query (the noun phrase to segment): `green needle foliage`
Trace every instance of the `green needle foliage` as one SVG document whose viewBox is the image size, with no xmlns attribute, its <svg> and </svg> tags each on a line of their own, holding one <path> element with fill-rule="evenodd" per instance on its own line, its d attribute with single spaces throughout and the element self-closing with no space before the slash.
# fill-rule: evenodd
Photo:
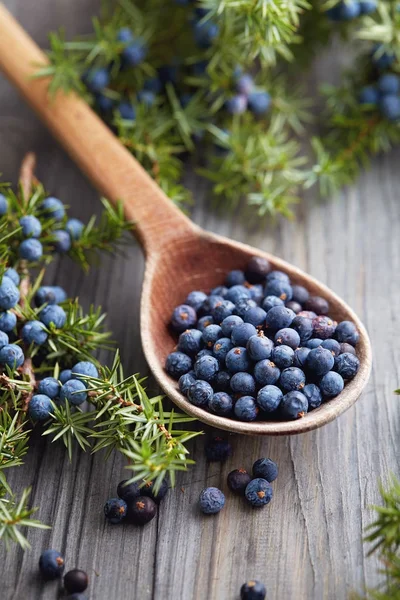
<svg viewBox="0 0 400 600">
<path fill-rule="evenodd" d="M 198 173 L 210 180 L 217 204 L 225 211 L 245 206 L 248 219 L 279 215 L 293 217 L 293 205 L 299 201 L 305 189 L 317 185 L 322 195 L 330 195 L 345 185 L 352 183 L 374 154 L 387 151 L 400 140 L 399 124 L 382 117 L 377 107 L 359 104 L 359 94 L 362 87 L 375 82 L 379 74 L 373 66 L 372 55 L 380 56 L 386 52 L 396 58 L 389 69 L 400 73 L 400 14 L 396 0 L 379 0 L 376 12 L 347 21 L 337 22 L 329 16 L 340 0 L 120 0 L 117 5 L 104 1 L 102 14 L 93 18 L 93 32 L 79 39 L 67 42 L 63 33 L 50 35 L 49 66 L 40 67 L 36 75 L 50 77 L 50 93 L 74 91 L 88 100 L 173 201 L 187 209 L 191 202 L 190 192 L 181 182 L 189 155 L 193 155 Z M 339 35 L 345 44 L 353 43 L 354 65 L 338 87 L 324 85 L 316 104 L 323 107 L 317 111 L 313 103 L 294 82 L 306 79 L 312 59 Z M 264 114 L 257 116 L 248 111 L 231 116 L 226 103 L 236 94 L 235 83 L 240 70 L 255 75 L 255 91 L 265 90 L 270 94 L 271 104 Z M 123 28 L 128 28 L 147 51 L 135 67 L 124 67 L 123 53 L 130 41 L 119 41 L 118 33 Z M 150 106 L 139 94 L 150 80 L 160 75 L 166 66 L 169 70 L 169 82 L 157 91 L 155 103 Z M 110 81 L 100 94 L 92 92 L 86 84 L 88 75 L 101 67 L 108 69 Z M 196 43 L 194 24 L 200 27 L 215 27 L 212 40 L 207 43 Z M 122 118 L 118 108 L 121 101 L 129 103 L 135 110 L 135 119 Z M 319 117 L 309 130 L 310 112 Z M 110 102 L 110 109 L 104 109 L 103 98 Z"/>
<path fill-rule="evenodd" d="M 0 217 L 0 285 L 5 278 L 4 272 L 12 266 L 20 276 L 20 299 L 10 311 L 16 315 L 17 324 L 9 334 L 24 351 L 24 363 L 17 369 L 0 363 L 0 539 L 8 546 L 14 541 L 26 549 L 29 545 L 23 533 L 26 526 L 47 527 L 30 517 L 36 511 L 29 506 L 29 489 L 25 489 L 19 498 L 11 488 L 7 478 L 8 469 L 22 465 L 33 429 L 38 429 L 54 443 L 62 443 L 71 459 L 74 448 L 80 447 L 83 451 L 104 452 L 107 457 L 115 450 L 124 453 L 133 472 L 132 479 L 144 478 L 149 481 L 154 480 L 156 490 L 166 474 L 174 484 L 176 470 L 184 470 L 193 462 L 188 457 L 186 442 L 199 433 L 181 428 L 194 419 L 176 412 L 164 410 L 161 396 L 148 397 L 139 375 L 125 375 L 120 356 L 104 327 L 105 314 L 98 308 L 92 307 L 85 313 L 77 299 L 69 299 L 58 304 L 65 310 L 66 324 L 59 328 L 52 322 L 44 328 L 48 338 L 42 343 L 24 343 L 21 331 L 28 321 L 39 321 L 46 304 L 37 307 L 36 294 L 45 279 L 46 266 L 57 257 L 54 248 L 54 232 L 68 227 L 67 216 L 59 221 L 43 212 L 42 203 L 47 195 L 41 183 L 35 183 L 27 196 L 21 188 L 16 195 L 9 186 L 2 185 L 1 191 L 8 205 L 8 211 Z M 98 224 L 94 218 L 84 227 L 78 239 L 73 239 L 68 255 L 86 270 L 100 252 L 119 252 L 126 241 L 121 235 L 134 225 L 125 221 L 121 205 L 114 208 L 104 200 L 104 210 Z M 48 376 L 58 379 L 61 369 L 69 369 L 82 360 L 88 360 L 97 366 L 99 377 L 80 377 L 87 389 L 87 402 L 81 407 L 57 398 L 52 401 L 52 410 L 44 422 L 36 422 L 30 418 L 29 407 L 41 379 Z M 34 262 L 20 259 L 20 246 L 24 237 L 18 220 L 24 215 L 33 215 L 40 220 L 43 229 L 39 237 L 44 252 L 41 260 Z M 100 349 L 114 352 L 114 360 L 110 368 L 99 363 L 94 354 Z"/>
</svg>

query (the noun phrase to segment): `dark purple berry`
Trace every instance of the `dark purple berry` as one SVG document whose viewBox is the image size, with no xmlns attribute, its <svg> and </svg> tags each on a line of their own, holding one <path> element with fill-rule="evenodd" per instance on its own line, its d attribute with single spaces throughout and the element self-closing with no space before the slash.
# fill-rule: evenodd
<svg viewBox="0 0 400 600">
<path fill-rule="evenodd" d="M 87 573 L 82 570 L 78 569 L 73 569 L 66 573 L 64 577 L 64 586 L 65 590 L 69 593 L 79 593 L 85 591 L 88 586 L 89 580 Z"/>
<path fill-rule="evenodd" d="M 253 256 L 250 260 L 247 265 L 245 271 L 246 280 L 252 284 L 263 283 L 268 273 L 270 272 L 271 268 L 269 261 L 262 257 Z"/>
<path fill-rule="evenodd" d="M 132 482 L 128 483 L 129 480 L 122 480 L 117 487 L 117 495 L 126 502 L 135 498 L 140 495 L 140 491 L 139 482 Z"/>
<path fill-rule="evenodd" d="M 243 469 L 235 469 L 228 474 L 227 479 L 227 483 L 230 490 L 234 493 L 239 495 L 244 496 L 245 490 L 248 484 L 251 480 L 251 478 L 247 471 Z"/>
<path fill-rule="evenodd" d="M 242 585 L 240 593 L 241 600 L 265 600 L 266 596 L 266 589 L 265 585 L 261 582 L 256 580 L 250 580 Z"/>
<path fill-rule="evenodd" d="M 64 559 L 61 554 L 57 550 L 50 549 L 43 552 L 40 557 L 39 562 L 39 568 L 41 573 L 44 578 L 48 580 L 55 579 L 60 577 L 65 567 L 65 563 Z"/>
<path fill-rule="evenodd" d="M 167 494 L 169 489 L 168 482 L 165 477 L 158 486 L 157 492 L 155 491 L 156 485 L 156 481 L 154 480 L 150 481 L 146 481 L 143 486 L 140 487 L 140 495 L 148 497 L 152 499 L 156 504 L 160 504 L 160 503 Z"/>
<path fill-rule="evenodd" d="M 270 483 L 276 479 L 278 475 L 278 468 L 275 462 L 268 458 L 260 458 L 253 463 L 252 471 L 254 478 L 260 478 L 264 479 Z"/>
<path fill-rule="evenodd" d="M 317 316 L 313 321 L 313 333 L 314 337 L 319 338 L 325 340 L 331 338 L 334 334 L 337 324 L 334 320 L 327 316 Z"/>
<path fill-rule="evenodd" d="M 153 499 L 147 496 L 139 496 L 128 503 L 128 519 L 133 523 L 138 525 L 142 525 L 147 523 L 151 521 L 155 516 L 157 511 L 157 506 Z"/>
<path fill-rule="evenodd" d="M 292 300 L 285 303 L 286 307 L 290 309 L 296 314 L 298 314 L 302 309 L 302 305 L 297 302 Z"/>
<path fill-rule="evenodd" d="M 292 285 L 292 289 L 293 295 L 292 300 L 302 305 L 309 299 L 309 294 L 308 290 L 304 287 L 300 285 Z"/>
<path fill-rule="evenodd" d="M 110 523 L 115 524 L 119 523 L 126 517 L 127 511 L 127 506 L 125 500 L 118 498 L 111 498 L 105 503 L 104 508 L 104 513 L 106 518 Z"/>
<path fill-rule="evenodd" d="M 314 312 L 318 315 L 324 315 L 328 314 L 329 310 L 329 304 L 324 298 L 317 296 L 310 296 L 308 300 L 304 304 L 305 310 Z"/>
<path fill-rule="evenodd" d="M 206 459 L 210 462 L 224 462 L 231 456 L 232 452 L 232 448 L 231 444 L 227 441 L 220 437 L 216 437 L 205 444 L 205 451 Z"/>
</svg>

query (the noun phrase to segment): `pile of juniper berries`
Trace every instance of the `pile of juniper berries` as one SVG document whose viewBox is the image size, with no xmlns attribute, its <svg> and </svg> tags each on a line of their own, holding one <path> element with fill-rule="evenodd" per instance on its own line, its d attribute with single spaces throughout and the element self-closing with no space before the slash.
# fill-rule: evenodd
<svg viewBox="0 0 400 600">
<path fill-rule="evenodd" d="M 183 304 L 174 309 L 171 320 L 171 328 L 179 337 L 176 350 L 168 355 L 165 366 L 169 375 L 179 381 L 179 388 L 192 404 L 217 415 L 244 421 L 265 420 L 290 420 L 299 418 L 339 394 L 347 381 L 355 376 L 360 367 L 355 348 L 360 335 L 351 321 L 336 322 L 328 316 L 329 304 L 324 298 L 310 295 L 306 288 L 292 283 L 286 273 L 272 269 L 267 260 L 261 257 L 252 257 L 244 271 L 236 270 L 229 272 L 223 285 L 216 287 L 208 294 L 198 290 L 190 292 Z"/>
</svg>

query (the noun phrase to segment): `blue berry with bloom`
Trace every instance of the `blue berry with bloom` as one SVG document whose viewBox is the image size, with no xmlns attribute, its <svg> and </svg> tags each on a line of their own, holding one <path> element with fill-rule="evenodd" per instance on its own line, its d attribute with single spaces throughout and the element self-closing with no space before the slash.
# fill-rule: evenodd
<svg viewBox="0 0 400 600">
<path fill-rule="evenodd" d="M 249 94 L 248 99 L 248 106 L 250 111 L 257 116 L 260 116 L 266 113 L 269 109 L 271 105 L 271 98 L 268 92 L 264 91 L 256 91 Z"/>
<path fill-rule="evenodd" d="M 105 503 L 104 508 L 104 514 L 107 520 L 112 524 L 117 524 L 121 522 L 126 517 L 127 511 L 127 504 L 124 499 L 118 498 L 111 498 Z"/>
<path fill-rule="evenodd" d="M 47 396 L 51 399 L 53 399 L 57 397 L 59 393 L 60 389 L 60 385 L 57 379 L 53 377 L 47 377 L 38 382 L 38 390 L 39 394 L 43 394 Z"/>
<path fill-rule="evenodd" d="M 18 345 L 14 344 L 9 344 L 4 346 L 0 350 L 0 364 L 8 366 L 15 369 L 23 365 L 25 359 L 24 354 L 22 350 Z"/>
<path fill-rule="evenodd" d="M 143 90 L 138 92 L 137 97 L 139 102 L 148 108 L 150 108 L 155 105 L 156 98 L 154 93 L 150 91 Z"/>
<path fill-rule="evenodd" d="M 34 238 L 30 238 L 25 240 L 20 244 L 19 249 L 19 255 L 21 258 L 31 262 L 35 262 L 40 260 L 43 254 L 43 249 L 42 245 L 40 241 Z"/>
<path fill-rule="evenodd" d="M 65 214 L 65 208 L 62 202 L 58 199 L 54 197 L 48 197 L 42 202 L 41 207 L 42 211 L 48 216 L 58 221 L 60 221 L 64 218 Z"/>
<path fill-rule="evenodd" d="M 298 348 L 300 344 L 300 337 L 297 331 L 291 328 L 282 328 L 275 334 L 274 341 L 277 346 L 281 346 L 282 345 L 290 347 L 294 350 Z"/>
<path fill-rule="evenodd" d="M 285 369 L 291 367 L 293 363 L 294 357 L 294 350 L 290 346 L 284 345 L 276 346 L 273 350 L 271 354 L 271 361 L 280 369 Z"/>
<path fill-rule="evenodd" d="M 232 377 L 230 381 L 230 386 L 232 390 L 235 394 L 248 395 L 253 395 L 256 389 L 256 383 L 253 377 L 250 373 L 246 372 L 236 372 Z"/>
<path fill-rule="evenodd" d="M 259 459 L 254 462 L 252 469 L 253 476 L 256 478 L 260 478 L 264 479 L 270 483 L 275 480 L 278 476 L 278 467 L 276 463 L 270 459 L 265 457 Z"/>
<path fill-rule="evenodd" d="M 118 111 L 122 119 L 127 120 L 131 120 L 131 121 L 135 120 L 136 116 L 136 112 L 135 108 L 132 104 L 132 103 L 126 100 L 124 100 L 119 103 L 118 107 Z"/>
<path fill-rule="evenodd" d="M 364 86 L 361 90 L 359 96 L 359 103 L 363 105 L 368 104 L 366 105 L 377 106 L 379 99 L 379 92 L 374 86 L 370 85 L 371 86 Z"/>
<path fill-rule="evenodd" d="M 244 272 L 241 270 L 231 270 L 227 275 L 225 279 L 225 285 L 229 288 L 230 288 L 237 285 L 243 285 L 246 281 Z"/>
<path fill-rule="evenodd" d="M 329 338 L 323 341 L 321 345 L 322 347 L 327 349 L 331 352 L 334 357 L 338 356 L 341 352 L 340 344 L 337 340 Z"/>
<path fill-rule="evenodd" d="M 350 321 L 341 321 L 337 326 L 335 332 L 335 338 L 341 343 L 348 343 L 352 345 L 356 345 L 359 340 L 359 333 L 355 325 Z"/>
<path fill-rule="evenodd" d="M 69 369 L 64 369 L 66 370 L 62 370 L 59 375 L 59 381 L 63 384 L 72 379 L 72 371 Z"/>
<path fill-rule="evenodd" d="M 71 379 L 61 386 L 60 393 L 60 399 L 76 406 L 80 405 L 85 401 L 87 397 L 87 393 L 86 386 L 83 382 L 77 379 Z"/>
<path fill-rule="evenodd" d="M 219 34 L 219 28 L 217 24 L 209 20 L 207 21 L 200 21 L 195 23 L 194 28 L 194 38 L 196 43 L 200 48 L 205 49 L 209 48 L 212 44 L 214 40 Z"/>
<path fill-rule="evenodd" d="M 117 33 L 117 41 L 124 42 L 124 43 L 129 42 L 134 39 L 133 38 L 133 34 L 132 30 L 128 27 L 122 27 Z"/>
<path fill-rule="evenodd" d="M 395 60 L 395 54 L 383 50 L 384 45 L 378 44 L 374 46 L 372 53 L 372 61 L 378 68 L 383 70 L 391 66 Z"/>
<path fill-rule="evenodd" d="M 311 351 L 311 349 L 303 347 L 299 347 L 301 348 L 296 349 L 294 353 L 293 360 L 293 366 L 304 370 L 309 352 Z"/>
<path fill-rule="evenodd" d="M 276 296 L 266 296 L 263 301 L 262 304 L 263 309 L 267 312 L 272 308 L 278 306 L 284 306 L 284 301 L 279 298 Z"/>
<path fill-rule="evenodd" d="M 273 496 L 273 492 L 272 487 L 268 481 L 262 478 L 258 477 L 250 481 L 246 488 L 245 493 L 245 497 L 248 502 L 254 507 L 262 507 L 268 504 L 271 500 Z"/>
<path fill-rule="evenodd" d="M 266 385 L 259 390 L 257 396 L 257 404 L 263 411 L 268 413 L 273 412 L 278 409 L 279 406 L 283 397 L 283 393 L 277 386 L 273 385 Z"/>
<path fill-rule="evenodd" d="M 245 300 L 250 299 L 250 293 L 248 289 L 244 285 L 240 284 L 236 284 L 229 288 L 225 299 L 230 301 L 237 305 L 241 300 Z"/>
<path fill-rule="evenodd" d="M 81 238 L 83 230 L 84 230 L 84 224 L 78 219 L 74 218 L 67 220 L 66 226 L 66 230 L 70 236 L 70 238 L 74 240 L 78 240 Z"/>
<path fill-rule="evenodd" d="M 212 315 L 205 315 L 199 319 L 196 328 L 203 332 L 208 326 L 214 323 L 214 319 Z"/>
<path fill-rule="evenodd" d="M 254 82 L 253 78 L 250 74 L 246 73 L 244 73 L 237 78 L 235 85 L 236 91 L 241 94 L 248 95 L 249 95 L 254 87 Z"/>
<path fill-rule="evenodd" d="M 51 323 L 57 328 L 61 328 L 65 325 L 67 317 L 65 312 L 63 308 L 57 305 L 48 305 L 42 310 L 39 316 L 42 323 L 44 323 L 49 328 Z"/>
<path fill-rule="evenodd" d="M 177 351 L 185 353 L 190 356 L 195 356 L 203 347 L 203 343 L 202 332 L 196 329 L 188 329 L 180 334 L 178 344 Z"/>
<path fill-rule="evenodd" d="M 247 371 L 250 367 L 251 362 L 247 351 L 245 347 L 235 347 L 227 353 L 225 361 L 227 370 L 232 373 L 242 372 Z"/>
<path fill-rule="evenodd" d="M 280 371 L 278 367 L 272 361 L 268 360 L 262 360 L 257 362 L 254 368 L 254 376 L 258 384 L 262 386 L 271 385 L 275 384 L 278 380 L 280 376 Z"/>
<path fill-rule="evenodd" d="M 64 289 L 59 286 L 40 286 L 35 295 L 35 303 L 38 308 L 44 304 L 57 304 L 63 302 L 67 299 L 67 294 Z"/>
<path fill-rule="evenodd" d="M 241 600 L 265 600 L 266 596 L 266 589 L 265 585 L 261 582 L 256 580 L 250 580 L 242 585 L 240 593 Z"/>
<path fill-rule="evenodd" d="M 222 322 L 220 326 L 221 326 L 222 332 L 226 337 L 230 337 L 231 334 L 234 327 L 243 324 L 243 319 L 237 315 L 233 315 L 226 317 Z"/>
<path fill-rule="evenodd" d="M 266 315 L 266 311 L 262 308 L 258 306 L 254 307 L 250 307 L 244 314 L 243 319 L 245 323 L 250 323 L 258 328 L 262 327 L 265 321 Z"/>
<path fill-rule="evenodd" d="M 270 309 L 267 313 L 265 321 L 265 326 L 267 330 L 274 333 L 281 329 L 289 327 L 296 316 L 294 312 L 284 306 L 275 306 Z"/>
<path fill-rule="evenodd" d="M 225 364 L 225 360 L 227 353 L 234 347 L 230 339 L 231 338 L 219 338 L 215 343 L 213 347 L 213 354 L 215 358 L 217 358 L 221 365 Z"/>
<path fill-rule="evenodd" d="M 220 416 L 230 416 L 232 412 L 233 406 L 233 400 L 230 394 L 222 391 L 213 394 L 208 403 L 208 407 L 210 411 Z"/>
<path fill-rule="evenodd" d="M 40 393 L 40 394 L 33 395 L 29 403 L 28 410 L 28 414 L 30 418 L 36 421 L 42 421 L 48 419 L 53 410 L 50 397 L 44 394 Z"/>
<path fill-rule="evenodd" d="M 290 367 L 283 370 L 280 377 L 279 382 L 280 387 L 286 392 L 303 389 L 305 385 L 306 381 L 305 373 L 300 369 L 296 367 Z"/>
<path fill-rule="evenodd" d="M 68 231 L 62 230 L 58 230 L 53 233 L 54 242 L 53 242 L 55 250 L 60 253 L 64 253 L 68 252 L 71 248 L 71 237 Z"/>
<path fill-rule="evenodd" d="M 189 388 L 187 394 L 188 399 L 190 403 L 198 407 L 206 408 L 208 404 L 211 399 L 213 395 L 213 389 L 210 384 L 206 381 L 202 380 L 196 380 Z"/>
<path fill-rule="evenodd" d="M 331 398 L 337 396 L 343 390 L 344 386 L 344 381 L 340 374 L 334 371 L 330 371 L 322 377 L 319 383 L 319 387 L 324 398 Z"/>
<path fill-rule="evenodd" d="M 334 358 L 332 354 L 328 349 L 319 346 L 316 348 L 311 350 L 307 358 L 306 364 L 307 368 L 313 375 L 317 377 L 321 377 L 331 370 L 334 365 Z"/>
<path fill-rule="evenodd" d="M 191 306 L 196 311 L 198 311 L 202 306 L 204 302 L 207 298 L 207 294 L 201 291 L 196 291 L 196 290 L 189 293 L 184 303 L 185 304 Z"/>
<path fill-rule="evenodd" d="M 339 14 L 340 20 L 344 21 L 348 21 L 352 20 L 356 18 L 360 15 L 361 10 L 360 8 L 360 4 L 358 0 L 346 0 L 339 3 Z"/>
<path fill-rule="evenodd" d="M 143 85 L 143 90 L 153 92 L 151 93 L 157 94 L 161 92 L 162 90 L 162 84 L 159 78 L 158 77 L 154 77 L 152 78 L 146 79 Z"/>
<path fill-rule="evenodd" d="M 250 323 L 244 323 L 232 328 L 231 335 L 232 343 L 236 346 L 246 346 L 250 338 L 257 335 L 257 330 L 255 326 Z"/>
<path fill-rule="evenodd" d="M 252 336 L 247 340 L 246 348 L 248 352 L 251 359 L 257 361 L 268 359 L 271 355 L 274 347 L 273 341 L 268 338 L 261 332 L 261 333 Z"/>
<path fill-rule="evenodd" d="M 248 105 L 248 101 L 247 97 L 243 94 L 238 94 L 226 100 L 225 105 L 226 109 L 229 113 L 233 115 L 238 114 L 243 114 L 246 110 Z"/>
<path fill-rule="evenodd" d="M 398 94 L 400 90 L 400 81 L 399 76 L 393 73 L 385 73 L 380 76 L 377 83 L 379 92 L 384 95 L 391 94 Z"/>
<path fill-rule="evenodd" d="M 22 234 L 23 232 L 24 237 L 32 237 L 36 238 L 40 237 L 42 231 L 42 227 L 40 221 L 33 215 L 27 215 L 20 218 L 19 223 L 22 229 Z"/>
<path fill-rule="evenodd" d="M 41 345 L 45 343 L 48 338 L 48 334 L 46 330 L 45 326 L 42 322 L 38 321 L 28 321 L 23 327 L 21 332 L 21 336 L 23 340 L 27 345 L 33 343 L 37 345 Z"/>
<path fill-rule="evenodd" d="M 376 11 L 377 7 L 377 0 L 359 0 L 359 2 L 360 10 L 361 14 L 370 14 Z"/>
<path fill-rule="evenodd" d="M 144 40 L 140 39 L 137 39 L 123 49 L 122 54 L 123 65 L 132 66 L 136 66 L 143 62 L 147 56 L 148 50 Z"/>
<path fill-rule="evenodd" d="M 242 297 L 243 298 L 239 298 L 239 300 L 235 301 L 235 305 L 236 307 L 234 311 L 234 314 L 241 317 L 243 320 L 245 314 L 249 308 L 257 307 L 257 303 L 251 298 L 250 297 L 246 298 Z"/>
<path fill-rule="evenodd" d="M 382 115 L 390 121 L 397 121 L 400 117 L 400 96 L 392 94 L 388 94 L 381 98 L 379 106 L 381 111 Z"/>
<path fill-rule="evenodd" d="M 350 380 L 355 376 L 358 371 L 360 364 L 360 362 L 357 356 L 351 353 L 346 352 L 341 354 L 335 359 L 335 363 L 334 368 L 345 380 Z"/>
<path fill-rule="evenodd" d="M 12 280 L 15 285 L 18 286 L 20 282 L 20 277 L 18 273 L 14 268 L 11 267 L 6 269 L 4 275 Z"/>
<path fill-rule="evenodd" d="M 8 210 L 8 201 L 6 197 L 2 194 L 0 194 L 0 216 L 2 216 L 6 214 Z"/>
<path fill-rule="evenodd" d="M 308 403 L 308 411 L 312 410 L 319 407 L 322 402 L 322 396 L 321 392 L 319 388 L 316 384 L 311 384 L 306 385 L 303 389 L 302 392 L 307 399 Z"/>
<path fill-rule="evenodd" d="M 292 289 L 290 284 L 280 279 L 272 279 L 267 281 L 267 283 L 264 292 L 266 296 L 272 295 L 278 297 L 282 300 L 286 302 L 291 300 L 293 294 Z"/>
<path fill-rule="evenodd" d="M 0 331 L 4 332 L 8 332 L 12 331 L 15 327 L 17 322 L 17 318 L 15 314 L 16 313 L 5 311 L 7 312 L 4 312 L 0 313 Z"/>
<path fill-rule="evenodd" d="M 216 323 L 220 323 L 227 317 L 232 315 L 235 308 L 235 305 L 229 300 L 224 300 L 220 303 L 218 303 L 212 312 Z"/>
<path fill-rule="evenodd" d="M 97 368 L 92 362 L 88 361 L 81 361 L 73 366 L 72 370 L 72 376 L 76 379 L 80 379 L 80 376 L 86 376 L 94 378 L 99 378 L 99 373 Z"/>
<path fill-rule="evenodd" d="M 189 371 L 189 372 L 182 375 L 179 379 L 178 383 L 181 393 L 186 395 L 191 384 L 192 385 L 196 380 L 196 379 L 194 371 Z"/>
<path fill-rule="evenodd" d="M 222 330 L 220 326 L 215 324 L 212 324 L 206 327 L 202 333 L 202 338 L 204 343 L 207 347 L 211 349 L 214 345 L 217 340 L 222 337 Z"/>
<path fill-rule="evenodd" d="M 49 580 L 59 578 L 64 570 L 65 565 L 64 563 L 64 559 L 61 554 L 57 550 L 50 549 L 43 552 L 40 557 L 39 562 L 39 568 L 41 573 L 44 578 Z"/>
<path fill-rule="evenodd" d="M 7 310 L 12 308 L 16 305 L 20 298 L 20 293 L 18 288 L 12 280 L 8 276 L 3 276 L 0 285 L 0 310 Z"/>
<path fill-rule="evenodd" d="M 1 331 L 0 332 L 0 348 L 1 348 L 9 344 L 9 338 L 7 334 L 5 332 Z"/>
<path fill-rule="evenodd" d="M 250 422 L 256 420 L 257 416 L 259 410 L 254 398 L 251 396 L 241 396 L 236 402 L 234 408 L 234 413 L 237 418 L 242 421 Z"/>
<path fill-rule="evenodd" d="M 302 417 L 307 413 L 308 409 L 308 401 L 305 395 L 298 391 L 291 391 L 284 396 L 280 405 L 280 409 L 284 417 L 289 420 L 295 420 Z"/>
<path fill-rule="evenodd" d="M 197 378 L 209 382 L 211 381 L 219 370 L 219 361 L 213 356 L 203 356 L 197 359 L 194 365 L 194 370 Z"/>
<path fill-rule="evenodd" d="M 94 93 L 102 92 L 109 84 L 110 80 L 110 76 L 109 72 L 107 68 L 101 67 L 103 68 L 94 68 L 88 71 L 83 77 L 85 84 L 90 91 Z"/>
<path fill-rule="evenodd" d="M 181 352 L 173 352 L 168 355 L 166 362 L 166 370 L 169 375 L 174 378 L 178 379 L 184 374 L 192 370 L 192 359 L 187 355 Z"/>
<path fill-rule="evenodd" d="M 199 501 L 199 505 L 202 512 L 207 515 L 216 514 L 221 511 L 225 504 L 225 497 L 222 491 L 215 487 L 209 487 L 202 490 L 200 494 Z"/>
<path fill-rule="evenodd" d="M 181 333 L 187 329 L 192 328 L 196 325 L 197 317 L 196 311 L 192 307 L 188 305 L 183 304 L 176 307 L 172 313 L 171 322 L 172 329 L 177 332 Z"/>
</svg>

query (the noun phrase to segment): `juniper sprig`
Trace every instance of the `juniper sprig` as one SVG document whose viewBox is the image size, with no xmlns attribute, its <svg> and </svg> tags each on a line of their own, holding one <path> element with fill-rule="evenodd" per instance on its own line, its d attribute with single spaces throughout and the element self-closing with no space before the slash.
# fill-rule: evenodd
<svg viewBox="0 0 400 600">
<path fill-rule="evenodd" d="M 69 299 L 62 288 L 43 285 L 47 265 L 55 258 L 57 252 L 63 252 L 87 269 L 92 258 L 100 251 L 117 252 L 121 234 L 134 225 L 124 220 L 121 205 L 114 209 L 107 201 L 99 225 L 92 219 L 87 226 L 68 218 L 61 201 L 48 197 L 42 185 L 33 178 L 34 157 L 29 154 L 22 165 L 20 190 L 15 194 L 9 186 L 2 186 L 0 197 L 0 520 L 0 539 L 6 543 L 17 542 L 25 549 L 29 546 L 23 530 L 26 526 L 46 527 L 30 517 L 36 510 L 29 508 L 29 489 L 24 489 L 19 499 L 7 481 L 7 470 L 21 465 L 28 450 L 29 437 L 33 429 L 41 428 L 44 436 L 64 445 L 70 458 L 75 447 L 96 452 L 104 450 L 107 456 L 114 450 L 122 452 L 136 473 L 150 481 L 155 479 L 155 489 L 167 474 L 173 484 L 176 470 L 185 470 L 191 463 L 185 443 L 199 433 L 181 429 L 181 425 L 194 420 L 184 414 L 163 410 L 162 397 L 148 397 L 139 375 L 124 375 L 120 356 L 104 327 L 105 316 L 99 308 L 92 307 L 85 313 L 77 299 Z M 114 361 L 110 368 L 99 363 L 95 355 L 99 349 L 115 351 Z M 23 243 L 34 241 L 34 249 L 42 248 L 42 255 L 21 258 Z M 69 243 L 60 248 L 56 232 L 63 232 L 63 239 Z"/>
</svg>

